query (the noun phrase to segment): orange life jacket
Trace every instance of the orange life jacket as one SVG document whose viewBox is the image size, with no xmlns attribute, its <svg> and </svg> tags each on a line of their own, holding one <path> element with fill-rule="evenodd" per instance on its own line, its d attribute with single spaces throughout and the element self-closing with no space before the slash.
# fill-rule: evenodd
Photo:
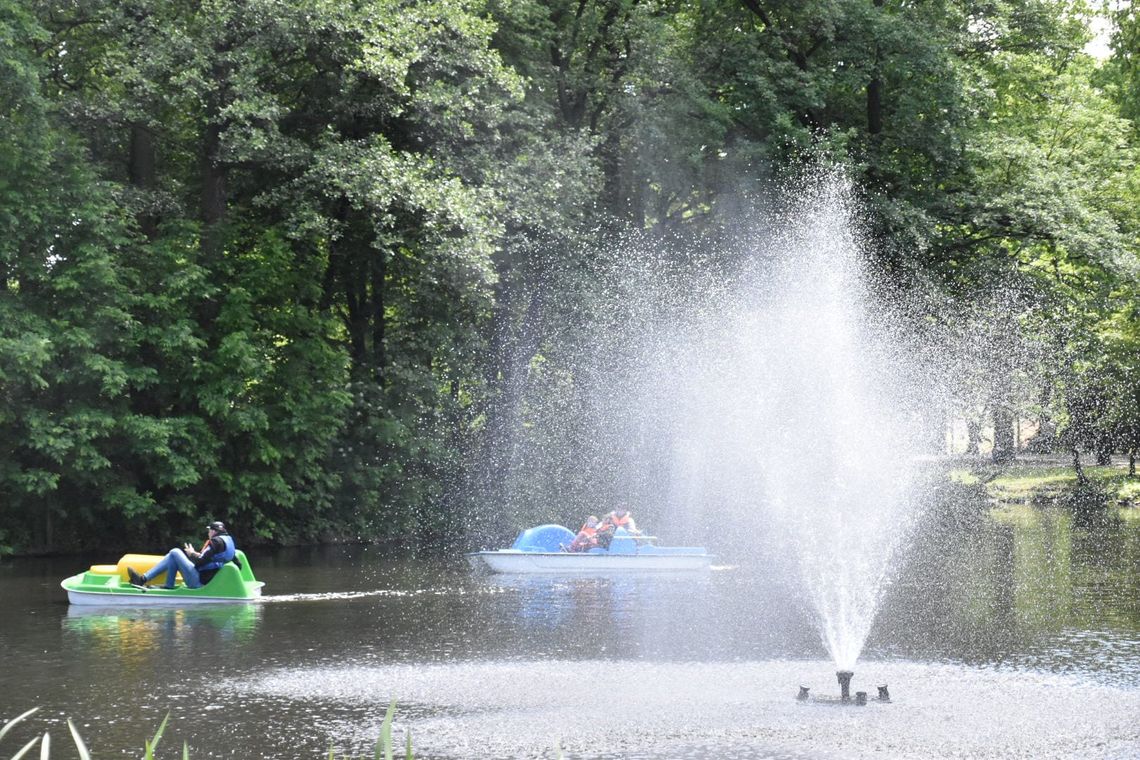
<svg viewBox="0 0 1140 760">
<path fill-rule="evenodd" d="M 632 516 L 628 511 L 623 517 L 618 517 L 615 512 L 610 512 L 603 520 L 603 524 L 612 525 L 615 529 L 625 527 L 632 522 Z"/>
<path fill-rule="evenodd" d="M 597 536 L 598 528 L 584 525 L 570 545 L 570 551 L 586 551 L 598 545 L 598 541 Z"/>
</svg>

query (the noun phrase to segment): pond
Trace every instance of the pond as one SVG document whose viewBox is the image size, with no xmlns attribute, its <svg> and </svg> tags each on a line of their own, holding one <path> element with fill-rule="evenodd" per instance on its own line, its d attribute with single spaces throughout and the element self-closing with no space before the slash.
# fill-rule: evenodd
<svg viewBox="0 0 1140 760">
<path fill-rule="evenodd" d="M 143 741 L 171 714 L 158 756 L 179 757 L 185 741 L 193 758 L 316 758 L 347 753 L 370 756 L 387 704 L 395 698 L 397 743 L 410 731 L 417 757 L 772 758 L 891 757 L 1140 757 L 1140 520 L 1130 513 L 1105 525 L 1082 529 L 1061 511 L 1026 509 L 955 526 L 947 538 L 923 545 L 890 587 L 855 673 L 854 690 L 889 684 L 893 703 L 843 708 L 794 700 L 800 684 L 821 695 L 839 693 L 834 674 L 802 596 L 772 558 L 721 557 L 710 572 L 666 576 L 540 577 L 477 575 L 458 557 L 395 556 L 365 545 L 250 553 L 267 595 L 259 604 L 181 609 L 122 610 L 70 607 L 58 581 L 105 557 L 8 560 L 0 564 L 1 636 L 4 658 L 0 721 L 38 705 L 42 709 L 0 744 L 0 755 L 10 756 L 37 732 L 51 731 L 55 756 L 73 756 L 65 720 L 73 719 L 95 757 L 142 756 Z"/>
</svg>

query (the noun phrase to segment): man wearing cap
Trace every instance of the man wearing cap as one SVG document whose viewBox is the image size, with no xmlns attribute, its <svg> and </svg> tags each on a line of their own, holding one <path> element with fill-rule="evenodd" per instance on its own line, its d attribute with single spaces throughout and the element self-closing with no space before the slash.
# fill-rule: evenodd
<svg viewBox="0 0 1140 760">
<path fill-rule="evenodd" d="M 152 579 L 166 572 L 165 588 L 174 588 L 176 572 L 181 574 L 187 588 L 197 588 L 206 584 L 225 563 L 234 559 L 236 552 L 236 545 L 221 521 L 213 521 L 207 525 L 208 539 L 201 550 L 196 550 L 187 542 L 183 548 L 173 548 L 158 563 L 143 575 L 128 566 L 128 573 L 131 584 L 145 588 Z"/>
</svg>

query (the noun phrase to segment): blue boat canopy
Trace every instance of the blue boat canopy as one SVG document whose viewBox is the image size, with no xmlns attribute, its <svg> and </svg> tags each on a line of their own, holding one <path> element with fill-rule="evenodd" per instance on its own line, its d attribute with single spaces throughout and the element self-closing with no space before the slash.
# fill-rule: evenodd
<svg viewBox="0 0 1140 760">
<path fill-rule="evenodd" d="M 575 539 L 575 534 L 563 525 L 547 524 L 528 529 L 519 534 L 511 548 L 520 551 L 557 552 L 561 551 L 563 546 L 567 546 Z"/>
</svg>

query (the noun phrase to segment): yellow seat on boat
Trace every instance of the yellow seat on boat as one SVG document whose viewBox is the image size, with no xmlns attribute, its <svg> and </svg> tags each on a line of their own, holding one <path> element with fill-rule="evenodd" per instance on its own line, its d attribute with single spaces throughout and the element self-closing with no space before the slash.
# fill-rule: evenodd
<svg viewBox="0 0 1140 760">
<path fill-rule="evenodd" d="M 108 564 L 98 564 L 91 566 L 88 572 L 100 575 L 114 575 L 119 574 L 118 565 Z"/>
<path fill-rule="evenodd" d="M 163 555 L 129 554 L 125 554 L 115 566 L 111 566 L 124 582 L 129 582 L 128 567 L 132 568 L 140 573 L 146 573 L 163 559 Z M 165 573 L 153 578 L 150 582 L 155 585 L 162 585 L 165 581 Z M 177 574 L 175 581 L 181 583 L 181 575 Z M 95 566 L 99 567 L 109 567 L 107 566 Z"/>
</svg>

